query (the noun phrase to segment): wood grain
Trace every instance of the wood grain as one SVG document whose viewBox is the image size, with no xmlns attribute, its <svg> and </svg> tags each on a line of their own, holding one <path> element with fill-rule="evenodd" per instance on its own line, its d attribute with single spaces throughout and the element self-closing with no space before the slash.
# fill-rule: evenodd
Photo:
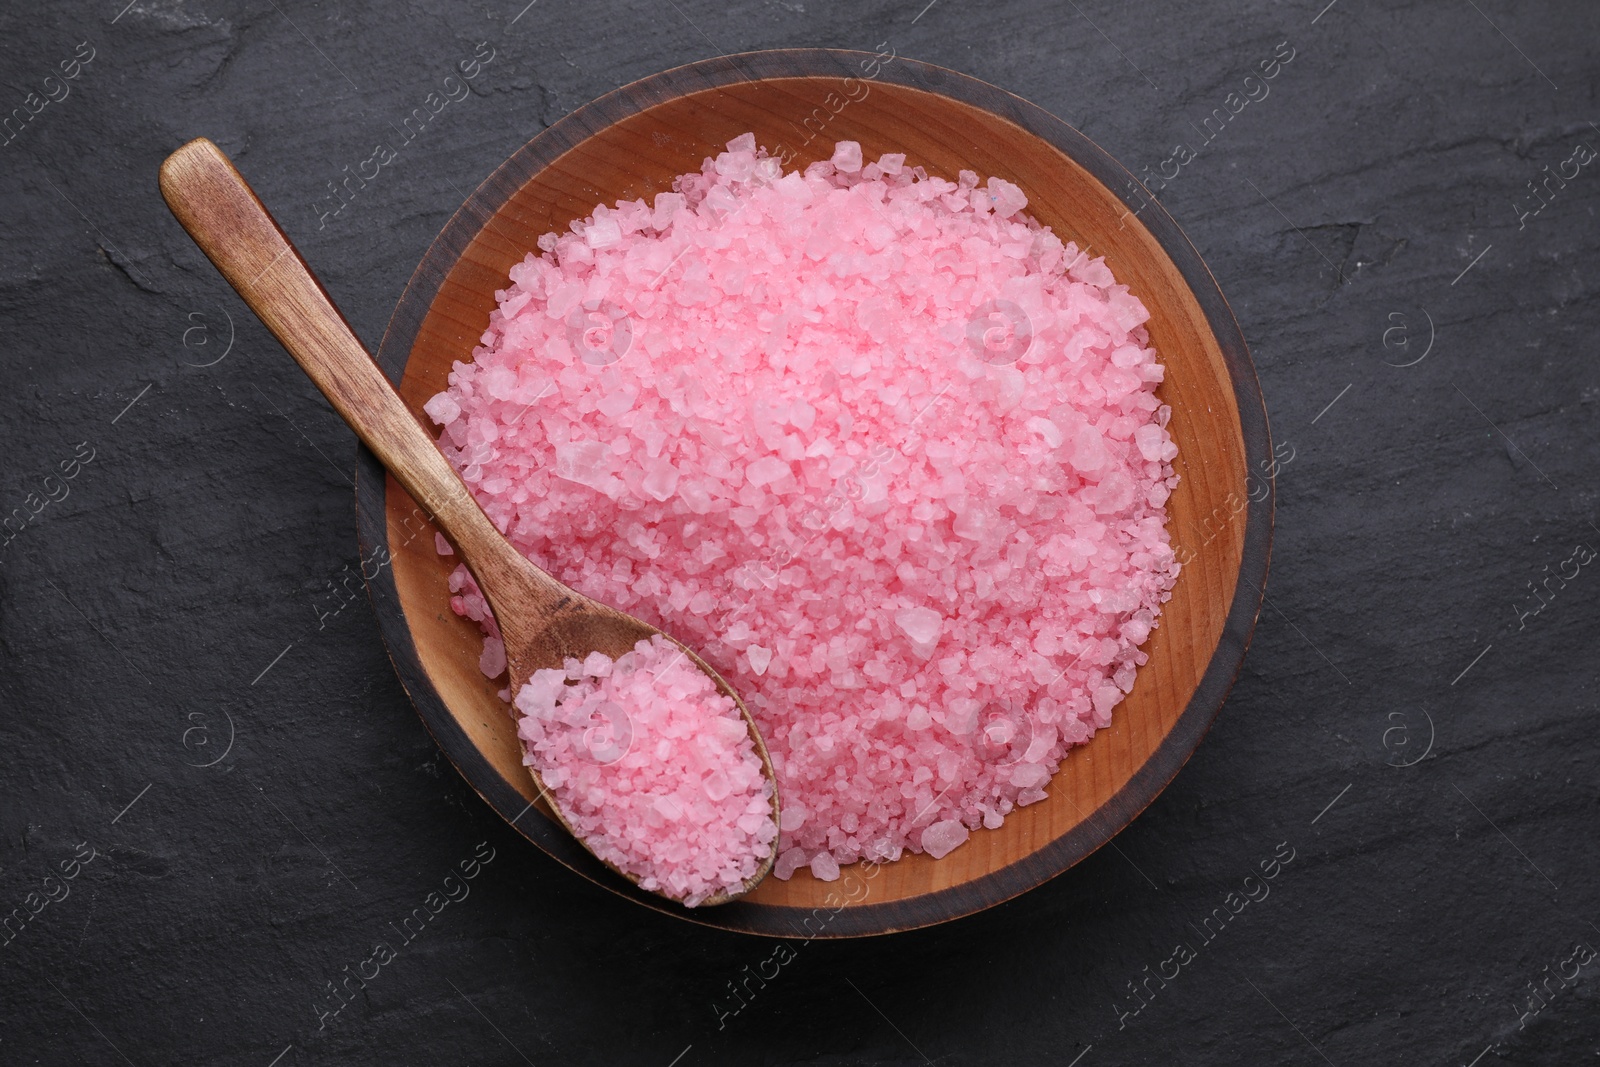
<svg viewBox="0 0 1600 1067">
<path fill-rule="evenodd" d="M 473 194 L 430 249 L 397 309 L 378 357 L 414 411 L 443 386 L 452 361 L 469 359 L 508 274 L 544 234 L 591 212 L 596 203 L 653 196 L 735 136 L 753 130 L 759 143 L 792 151 L 791 168 L 830 156 L 834 140 L 857 139 L 869 159 L 892 150 L 948 179 L 962 169 L 1002 176 L 1028 193 L 1030 214 L 1105 261 L 1153 312 L 1148 328 L 1168 373 L 1157 394 L 1172 407 L 1180 483 L 1169 502 L 1169 532 L 1185 566 L 1145 650 L 1150 657 L 1109 727 L 1069 754 L 1043 802 L 1019 810 L 940 861 L 916 854 L 884 866 L 855 865 L 833 884 L 814 880 L 805 869 L 785 883 L 771 878 L 741 902 L 685 916 L 701 923 L 774 935 L 845 936 L 880 933 L 943 921 L 1007 899 L 1060 873 L 1109 840 L 1158 794 L 1198 744 L 1235 677 L 1259 609 L 1269 554 L 1273 491 L 1270 438 L 1254 371 L 1236 323 L 1199 256 L 1167 213 L 1112 159 L 1072 128 L 1024 101 L 975 80 L 929 65 L 832 50 L 802 50 L 721 57 L 645 79 L 573 112 L 520 150 Z M 630 893 L 528 809 L 511 719 L 476 666 L 480 642 L 475 627 L 447 609 L 449 563 L 433 553 L 426 520 L 402 489 L 364 461 L 357 493 L 364 550 L 386 543 L 395 565 L 368 585 L 393 659 L 429 730 L 481 795 L 541 848 L 610 889 Z"/>
</svg>

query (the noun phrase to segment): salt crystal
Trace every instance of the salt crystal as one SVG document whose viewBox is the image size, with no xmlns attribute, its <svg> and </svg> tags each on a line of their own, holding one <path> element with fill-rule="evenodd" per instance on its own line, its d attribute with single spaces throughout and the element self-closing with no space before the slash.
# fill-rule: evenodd
<svg viewBox="0 0 1600 1067">
<path fill-rule="evenodd" d="M 1099 471 L 1105 466 L 1108 456 L 1102 436 L 1098 430 L 1091 426 L 1084 426 L 1076 435 L 1069 461 L 1076 470 L 1091 474 Z"/>
<path fill-rule="evenodd" d="M 1101 685 L 1094 690 L 1093 697 L 1094 712 L 1098 725 L 1109 725 L 1110 710 L 1122 699 L 1123 693 L 1116 685 Z"/>
<path fill-rule="evenodd" d="M 777 878 L 786 880 L 791 877 L 796 870 L 807 865 L 807 861 L 804 850 L 800 848 L 791 848 L 781 853 L 775 862 L 773 872 Z"/>
<path fill-rule="evenodd" d="M 918 607 L 901 610 L 895 613 L 894 620 L 897 627 L 915 644 L 924 646 L 933 644 L 938 640 L 943 624 L 943 615 L 930 608 Z"/>
<path fill-rule="evenodd" d="M 1161 447 L 1164 442 L 1164 435 L 1161 428 L 1154 424 L 1147 423 L 1138 427 L 1134 432 L 1134 439 L 1141 455 L 1147 461 L 1158 461 L 1161 457 Z"/>
<path fill-rule="evenodd" d="M 777 481 L 791 473 L 788 463 L 776 456 L 764 456 L 752 462 L 746 470 L 746 475 L 751 484 L 759 486 L 767 485 Z"/>
<path fill-rule="evenodd" d="M 831 161 L 836 170 L 845 173 L 853 174 L 861 170 L 862 164 L 862 153 L 860 143 L 852 141 L 837 142 Z"/>
<path fill-rule="evenodd" d="M 1094 498 L 1094 506 L 1098 513 L 1119 513 L 1133 503 L 1136 491 L 1131 478 L 1123 470 L 1114 471 L 1099 483 Z"/>
<path fill-rule="evenodd" d="M 604 443 L 597 441 L 585 441 L 557 447 L 555 451 L 555 470 L 556 476 L 572 482 L 592 487 L 598 487 L 602 485 L 609 466 L 610 449 Z"/>
<path fill-rule="evenodd" d="M 485 639 L 484 645 L 480 659 L 480 670 L 487 677 L 492 678 L 497 677 L 506 670 L 507 661 L 503 642 L 499 638 L 490 637 Z"/>
<path fill-rule="evenodd" d="M 440 393 L 431 398 L 422 408 L 434 422 L 442 426 L 447 426 L 455 421 L 459 416 L 461 409 L 457 401 L 448 393 Z"/>
<path fill-rule="evenodd" d="M 1031 417 L 1025 424 L 1028 429 L 1040 435 L 1049 447 L 1054 448 L 1058 447 L 1064 442 L 1064 436 L 1058 426 L 1049 419 L 1041 417 Z"/>
<path fill-rule="evenodd" d="M 642 490 L 656 501 L 666 501 L 673 496 L 677 488 L 680 476 L 677 468 L 669 458 L 662 457 L 650 464 L 649 469 L 641 483 Z"/>
<path fill-rule="evenodd" d="M 586 229 L 584 236 L 586 244 L 592 249 L 607 248 L 620 243 L 622 239 L 622 232 L 620 226 L 613 218 L 597 219 Z"/>
<path fill-rule="evenodd" d="M 1027 205 L 1027 197 L 1018 186 L 998 177 L 989 177 L 987 184 L 988 194 L 993 203 L 993 210 L 996 217 L 1003 219 L 1009 218 Z"/>
<path fill-rule="evenodd" d="M 933 823 L 923 830 L 920 839 L 921 847 L 935 859 L 940 859 L 968 840 L 970 833 L 966 826 L 958 820 L 951 819 Z"/>
<path fill-rule="evenodd" d="M 1047 781 L 1050 773 L 1048 768 L 1039 764 L 1021 763 L 1013 768 L 1010 776 L 1011 784 L 1024 789 L 1035 788 Z"/>
<path fill-rule="evenodd" d="M 1113 290 L 1108 296 L 1108 306 L 1112 316 L 1118 327 L 1125 333 L 1148 321 L 1150 314 L 1139 299 L 1126 291 Z"/>
<path fill-rule="evenodd" d="M 813 876 L 819 880 L 829 882 L 836 880 L 840 873 L 840 866 L 836 859 L 828 852 L 820 852 L 810 860 L 810 869 Z"/>
<path fill-rule="evenodd" d="M 944 722 L 947 729 L 953 734 L 960 737 L 967 737 L 976 730 L 983 703 L 973 698 L 961 696 L 953 696 L 947 702 Z"/>
<path fill-rule="evenodd" d="M 676 798 L 669 796 L 659 796 L 653 802 L 653 809 L 667 821 L 676 821 L 684 817 L 684 807 Z"/>
</svg>

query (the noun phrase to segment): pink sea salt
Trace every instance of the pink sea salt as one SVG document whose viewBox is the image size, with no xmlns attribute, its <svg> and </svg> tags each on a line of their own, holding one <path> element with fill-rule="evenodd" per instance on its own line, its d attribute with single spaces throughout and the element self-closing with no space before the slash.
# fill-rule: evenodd
<svg viewBox="0 0 1600 1067">
<path fill-rule="evenodd" d="M 788 174 L 746 134 L 655 198 L 600 206 L 515 266 L 470 363 L 459 363 L 425 410 L 442 428 L 441 445 L 493 520 L 525 554 L 586 594 L 652 621 L 692 645 L 738 689 L 758 721 L 778 772 L 783 808 L 777 876 L 835 877 L 840 863 L 895 860 L 907 849 L 942 856 L 978 827 L 996 828 L 1016 807 L 1041 800 L 1067 751 L 1104 727 L 1128 690 L 1179 569 L 1164 526 L 1176 451 L 1155 388 L 1164 375 L 1145 328 L 1149 311 L 1104 265 L 1026 216 L 1026 192 L 1000 177 L 932 177 L 896 153 L 865 163 L 859 145 L 841 141 L 829 159 Z M 462 567 L 451 577 L 452 607 L 497 635 L 480 592 Z"/>
<path fill-rule="evenodd" d="M 960 821 L 955 818 L 934 823 L 923 830 L 920 837 L 920 842 L 924 850 L 936 859 L 941 859 L 966 841 L 970 836 L 968 828 Z"/>
<path fill-rule="evenodd" d="M 716 893 L 740 889 L 771 853 L 777 830 L 771 814 L 772 787 L 739 709 L 677 646 L 656 635 L 615 661 L 596 651 L 583 660 L 569 659 L 563 669 L 539 669 L 518 689 L 514 701 L 525 764 L 535 768 L 564 819 L 601 859 L 636 878 L 641 886 L 695 906 Z"/>
</svg>

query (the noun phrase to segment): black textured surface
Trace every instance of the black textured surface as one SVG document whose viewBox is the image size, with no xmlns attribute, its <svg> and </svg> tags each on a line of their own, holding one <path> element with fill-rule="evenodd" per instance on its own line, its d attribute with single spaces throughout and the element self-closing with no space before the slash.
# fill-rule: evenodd
<svg viewBox="0 0 1600 1067">
<path fill-rule="evenodd" d="M 1596 418 L 1600 159 L 1529 188 L 1600 145 L 1596 78 L 1600 12 L 1590 4 L 1180 3 L 690 4 L 321 4 L 282 0 L 119 0 L 0 11 L 0 90 L 17 113 L 0 154 L 0 319 L 4 332 L 1 511 L 30 519 L 0 555 L 0 1000 L 0 1063 L 906 1064 L 1578 1063 L 1600 1054 L 1595 662 Z M 189 136 L 208 134 L 236 159 L 372 345 L 413 267 L 464 194 L 545 123 L 622 82 L 719 51 L 812 44 L 873 49 L 881 44 L 1012 89 L 1076 125 L 1136 171 L 1198 148 L 1159 194 L 1206 257 L 1251 341 L 1278 439 L 1296 450 L 1280 477 L 1273 582 L 1243 677 L 1195 760 L 1112 848 L 1020 900 L 935 930 L 857 943 L 780 943 L 706 931 L 609 897 L 523 844 L 446 767 L 396 684 L 358 585 L 351 498 L 354 439 L 169 218 L 154 185 L 160 159 Z M 318 202 L 485 40 L 494 57 L 349 206 L 319 227 Z M 1294 58 L 1205 145 L 1204 120 L 1285 40 Z M 338 1015 L 328 986 L 363 968 L 373 976 Z M 390 926 L 431 901 L 438 912 L 406 943 Z M 1293 851 L 1246 904 L 1244 878 Z M 450 902 L 446 876 L 491 855 Z"/>
</svg>

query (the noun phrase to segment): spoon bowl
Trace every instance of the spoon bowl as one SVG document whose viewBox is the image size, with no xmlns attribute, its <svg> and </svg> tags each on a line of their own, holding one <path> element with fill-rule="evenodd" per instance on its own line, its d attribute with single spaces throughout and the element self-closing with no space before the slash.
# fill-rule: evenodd
<svg viewBox="0 0 1600 1067">
<path fill-rule="evenodd" d="M 364 349 L 302 259 L 240 174 L 216 145 L 202 137 L 182 146 L 164 162 L 159 176 L 162 193 L 173 213 L 212 262 L 286 348 L 356 433 L 453 543 L 488 601 L 504 642 L 512 693 L 538 669 L 561 667 L 568 658 L 582 659 L 595 650 L 615 660 L 658 633 L 673 643 L 739 708 L 771 789 L 771 818 L 779 820 L 776 774 L 756 723 L 734 689 L 693 651 L 652 626 L 563 585 L 520 554 L 495 528 L 418 420 Z M 751 890 L 773 868 L 778 840 L 775 833 L 771 848 L 753 874 L 735 891 L 722 891 L 700 900 L 700 906 L 726 903 Z M 547 808 L 577 838 L 576 832 L 547 793 L 536 768 L 526 768 Z M 636 884 L 636 878 L 607 863 L 609 868 Z"/>
</svg>

